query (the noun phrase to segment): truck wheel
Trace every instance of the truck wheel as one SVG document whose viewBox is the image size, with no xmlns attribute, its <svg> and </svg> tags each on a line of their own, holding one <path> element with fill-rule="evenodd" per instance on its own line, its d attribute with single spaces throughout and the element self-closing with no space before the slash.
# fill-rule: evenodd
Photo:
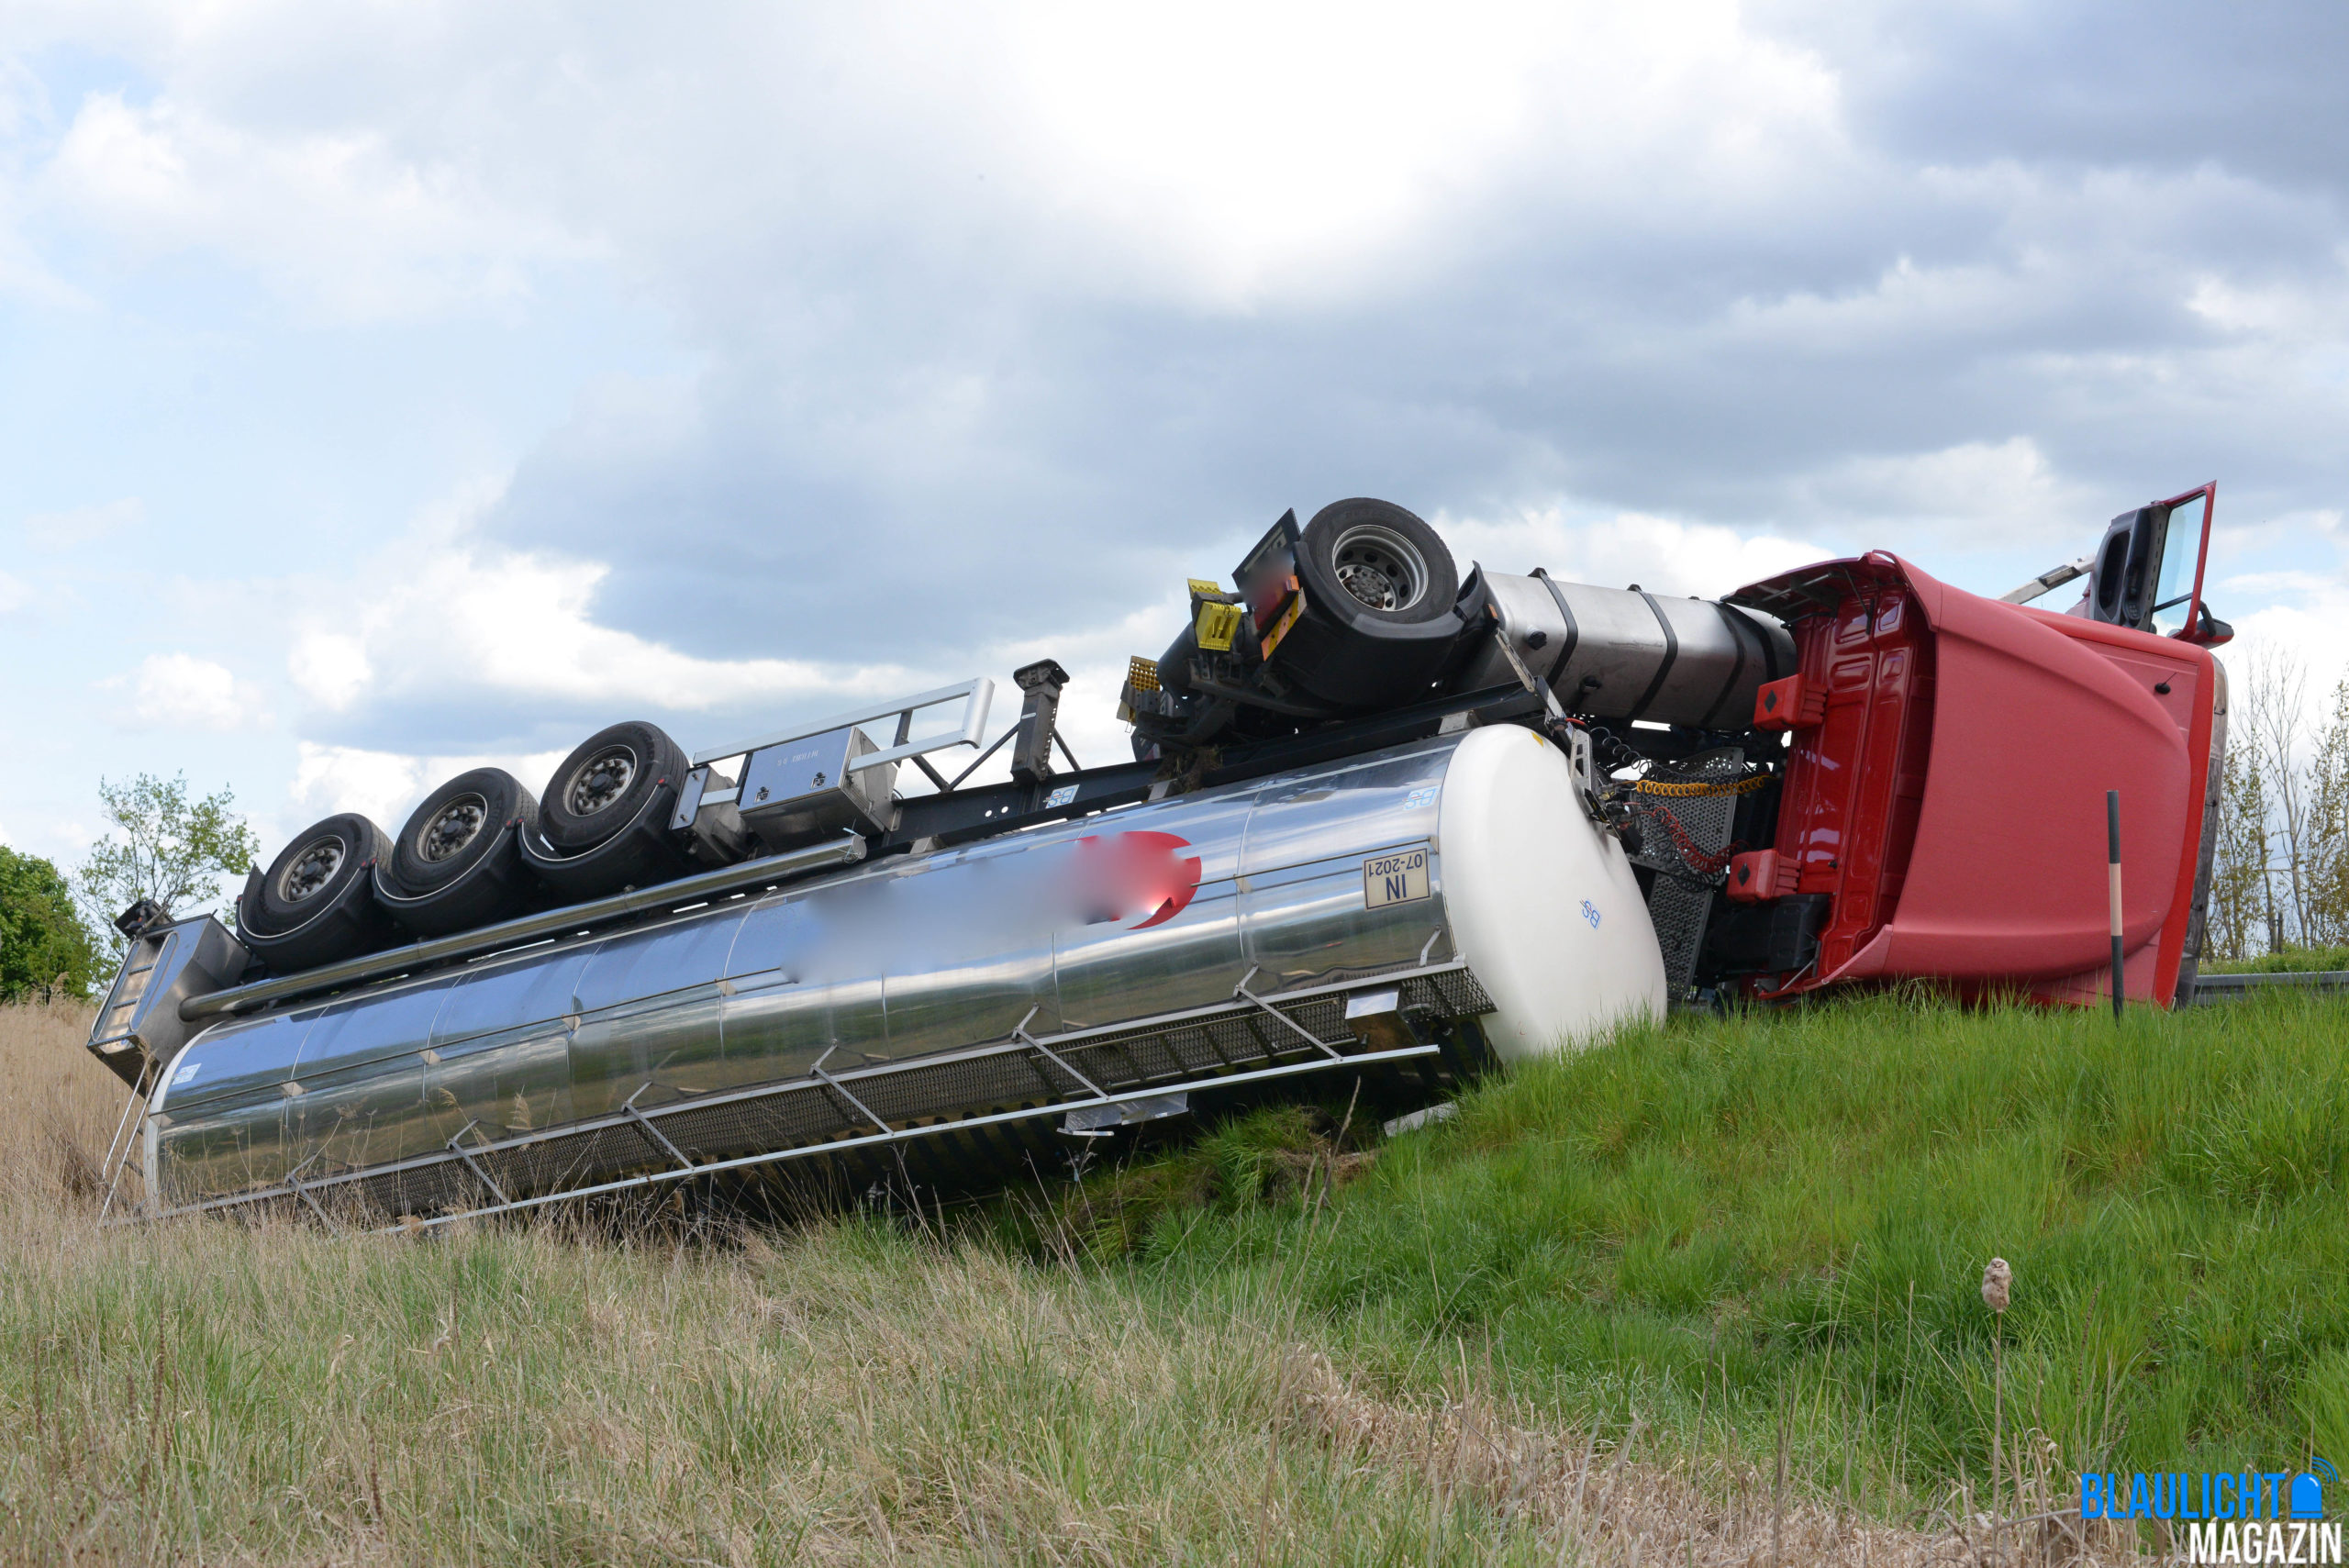
<svg viewBox="0 0 2349 1568">
<path fill-rule="evenodd" d="M 493 767 L 467 772 L 436 789 L 412 814 L 395 840 L 390 858 L 376 870 L 377 896 L 401 925 L 423 937 L 448 934 L 519 914 L 529 905 L 535 887 L 518 850 L 518 834 L 538 825 L 537 799 L 509 773 Z"/>
<path fill-rule="evenodd" d="M 389 858 L 390 845 L 381 828 L 362 815 L 340 814 L 317 822 L 295 836 L 263 872 L 251 876 L 239 902 L 239 936 L 276 973 L 286 973 L 351 957 L 384 946 L 393 934 L 373 892 L 373 867 Z"/>
<path fill-rule="evenodd" d="M 390 862 L 394 880 L 402 892 L 415 896 L 458 881 L 497 851 L 506 828 L 513 824 L 534 825 L 539 817 L 537 799 L 511 774 L 496 768 L 481 768 L 451 779 L 425 798 L 400 830 Z"/>
<path fill-rule="evenodd" d="M 1460 587 L 1457 571 L 1447 547 L 1430 526 L 1402 506 L 1375 498 L 1353 498 L 1326 506 L 1307 524 L 1298 545 L 1298 575 L 1310 605 L 1319 604 L 1350 625 L 1375 636 L 1380 628 L 1419 625 L 1450 615 Z"/>
<path fill-rule="evenodd" d="M 385 854 L 385 834 L 370 819 L 356 814 L 342 814 L 319 821 L 295 837 L 272 862 L 261 884 L 258 928 L 279 934 L 306 921 L 335 904 L 352 885 L 364 886 L 369 868 Z"/>
<path fill-rule="evenodd" d="M 625 830 L 640 816 L 647 798 L 659 792 L 673 794 L 685 773 L 685 756 L 667 735 L 651 723 L 630 721 L 613 725 L 591 737 L 567 756 L 556 771 L 540 801 L 539 834 L 556 851 L 570 853 L 592 849 Z"/>
<path fill-rule="evenodd" d="M 1480 573 L 1472 575 L 1465 593 L 1450 550 L 1426 523 L 1398 505 L 1370 498 L 1353 498 L 1324 506 L 1307 525 L 1298 541 L 1297 569 L 1306 607 L 1273 657 L 1271 668 L 1312 696 L 1344 708 L 1364 709 L 1407 703 L 1426 695 L 1464 632 L 1477 623 L 1486 593 Z"/>
<path fill-rule="evenodd" d="M 518 835 L 523 859 L 532 873 L 562 900 L 580 901 L 674 879 L 696 869 L 669 828 L 669 819 L 686 770 L 685 757 L 668 736 L 650 723 L 630 721 L 612 726 L 584 741 L 558 767 L 540 803 L 537 829 Z"/>
</svg>

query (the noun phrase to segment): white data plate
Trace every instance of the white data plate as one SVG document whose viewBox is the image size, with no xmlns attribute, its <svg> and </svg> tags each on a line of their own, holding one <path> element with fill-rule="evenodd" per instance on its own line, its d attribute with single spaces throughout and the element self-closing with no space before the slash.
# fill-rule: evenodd
<svg viewBox="0 0 2349 1568">
<path fill-rule="evenodd" d="M 1424 846 L 1390 854 L 1372 857 L 1364 862 L 1365 907 L 1372 908 L 1427 899 L 1431 894 L 1429 873 L 1429 851 Z"/>
</svg>

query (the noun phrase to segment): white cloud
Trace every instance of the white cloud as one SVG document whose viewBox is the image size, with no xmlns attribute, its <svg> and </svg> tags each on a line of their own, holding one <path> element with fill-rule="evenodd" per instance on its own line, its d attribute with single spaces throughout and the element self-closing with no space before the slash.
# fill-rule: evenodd
<svg viewBox="0 0 2349 1568">
<path fill-rule="evenodd" d="M 1537 165 L 1579 206 L 1619 208 L 1634 221 L 1652 217 L 1664 191 L 1740 205 L 1840 151 L 1835 79 L 1815 59 L 1748 31 L 1736 6 L 1717 0 L 1664 9 L 1595 5 L 1458 4 L 1436 26 L 1424 7 L 1386 4 L 1266 5 L 1212 0 L 1172 25 L 1163 14 L 1069 3 L 1026 8 L 996 41 L 1011 90 L 997 105 L 1019 191 L 1036 202 L 1045 221 L 1087 230 L 1124 250 L 1125 271 L 1225 305 L 1255 306 L 1271 293 L 1324 301 L 1378 272 L 1420 272 L 1431 257 L 1463 253 L 1452 216 L 1498 179 L 1522 180 Z"/>
<path fill-rule="evenodd" d="M 1806 513 L 1863 523 L 1898 517 L 1904 528 L 1927 527 L 1968 544 L 2046 542 L 2066 559 L 2087 547 L 2099 511 L 2096 493 L 2061 474 L 2031 437 L 2018 435 L 1998 443 L 1976 441 L 1922 453 L 1851 458 L 1798 484 Z"/>
<path fill-rule="evenodd" d="M 38 549 L 57 551 L 99 541 L 144 521 L 144 503 L 137 497 L 127 497 L 110 503 L 26 516 L 21 531 L 26 543 Z"/>
<path fill-rule="evenodd" d="M 616 249 L 707 277 L 773 248 L 820 255 L 827 237 L 854 251 L 878 221 L 954 251 L 974 244 L 1089 295 L 1136 295 L 1250 311 L 1274 297 L 1314 302 L 1475 249 L 1457 215 L 1502 183 L 1536 179 L 1620 223 L 1731 206 L 1748 211 L 1845 161 L 1836 75 L 1810 53 L 1762 36 L 1731 0 L 1656 8 L 1465 0 L 1434 19 L 1422 6 L 1204 0 L 1182 17 L 1061 2 L 994 9 L 936 4 L 878 11 L 711 6 L 687 29 L 651 15 L 572 26 L 561 17 L 425 7 L 349 14 L 324 29 L 301 6 L 165 7 L 89 25 L 61 12 L 50 30 L 87 49 L 94 32 L 161 83 L 152 95 L 92 92 L 76 106 L 35 182 L 45 206 L 106 229 L 140 253 L 204 247 L 270 279 L 293 296 L 359 317 L 527 293 L 539 268 Z"/>
<path fill-rule="evenodd" d="M 427 159 L 401 147 L 385 128 L 250 128 L 166 95 L 143 105 L 103 92 L 83 99 L 39 177 L 46 206 L 75 214 L 146 256 L 191 248 L 209 249 L 273 279 L 292 296 L 340 316 L 362 319 L 441 310 L 453 304 L 527 294 L 534 264 L 579 257 L 589 249 L 517 208 L 488 199 L 459 161 Z"/>
<path fill-rule="evenodd" d="M 2281 660 L 2294 662 L 2307 676 L 2310 721 L 2315 723 L 2321 710 L 2329 710 L 2334 684 L 2349 678 L 2349 589 L 2336 580 L 2314 587 L 2296 603 L 2273 605 L 2235 619 L 2236 641 L 2218 651 L 2238 679 L 2256 670 L 2259 660 Z"/>
<path fill-rule="evenodd" d="M 398 695 L 461 681 L 467 691 L 695 710 L 831 691 L 849 695 L 877 694 L 905 684 L 905 671 L 890 666 L 844 668 L 812 661 L 763 658 L 730 661 L 700 658 L 596 622 L 592 605 L 609 567 L 471 544 L 440 552 L 410 580 L 377 595 L 352 633 L 309 630 L 296 646 L 324 661 L 305 689 L 344 707 L 362 695 Z"/>
<path fill-rule="evenodd" d="M 416 755 L 304 741 L 298 744 L 295 773 L 289 785 L 289 801 L 304 811 L 303 822 L 343 812 L 358 812 L 395 835 L 424 795 L 445 781 L 478 767 L 499 767 L 513 774 L 529 791 L 537 794 L 562 759 L 564 752 L 456 756 Z"/>
<path fill-rule="evenodd" d="M 990 730 L 999 734 L 1017 716 L 1021 697 L 1003 674 L 1040 658 L 1055 658 L 1071 675 L 1059 711 L 1059 728 L 1071 751 L 1089 768 L 1131 761 L 1130 728 L 1115 718 L 1117 697 L 1133 655 L 1155 659 L 1183 627 L 1190 606 L 1187 593 L 1178 589 L 1092 626 L 1053 628 L 1049 634 L 975 651 L 969 669 L 939 672 L 939 683 L 994 672 L 998 688 Z M 1008 776 L 1008 753 L 1000 753 L 974 778 L 979 783 Z M 969 762 L 950 755 L 935 760 L 950 778 Z"/>
<path fill-rule="evenodd" d="M 910 689 L 916 677 L 902 666 L 768 658 L 730 660 L 699 657 L 596 621 L 594 602 L 611 569 L 603 563 L 501 549 L 478 539 L 476 518 L 501 491 L 495 484 L 473 484 L 436 506 L 362 570 L 356 584 L 335 584 L 322 599 L 363 604 L 357 615 L 297 628 L 291 648 L 288 672 L 302 691 L 323 708 L 342 712 L 365 700 L 398 700 L 436 694 L 471 701 L 487 697 L 523 707 L 531 702 L 573 701 L 605 706 L 698 711 L 832 694 L 846 699 Z"/>
<path fill-rule="evenodd" d="M 1836 551 L 1804 540 L 1634 513 L 1604 516 L 1562 502 L 1500 518 L 1441 516 L 1431 520 L 1445 538 L 1464 572 L 1474 560 L 1497 572 L 1523 573 L 1540 565 L 1560 579 L 1618 587 L 1635 582 L 1653 592 L 1715 596 L 1781 571 L 1833 556 Z"/>
<path fill-rule="evenodd" d="M 2231 504 L 2227 487 L 2222 485 L 2212 529 L 2210 561 L 2214 571 L 2226 571 L 2228 563 L 2243 562 L 2282 550 L 2319 554 L 2307 547 L 2321 544 L 2338 549 L 2349 537 L 2343 532 L 2343 515 L 2338 508 L 2320 507 L 2299 509 L 2262 517 L 2254 512 L 2246 517 Z M 2266 591 L 2257 573 L 2226 578 L 2229 585 Z M 2337 557 L 2327 563 L 2338 566 Z"/>
<path fill-rule="evenodd" d="M 237 679 L 227 667 L 182 651 L 147 656 L 129 677 L 114 677 L 99 684 L 106 688 L 128 691 L 128 720 L 138 728 L 229 731 L 254 728 L 267 721 L 261 695 L 252 685 Z"/>
<path fill-rule="evenodd" d="M 1386 493 L 1440 520 L 1464 558 L 1675 593 L 1716 592 L 1853 542 L 1911 549 L 1937 574 L 1973 557 L 1993 590 L 2082 549 L 2118 506 L 2213 473 L 2286 519 L 2339 501 L 2349 314 L 2336 170 L 2271 181 L 2203 116 L 2096 115 L 2076 62 L 1973 76 L 1896 39 L 1820 54 L 1779 40 L 1781 6 L 1204 5 L 1179 19 L 1074 4 L 814 9 L 723 4 L 674 18 L 423 5 L 321 11 L 279 0 L 86 7 L 32 0 L 0 60 L 0 288 L 49 288 L 39 332 L 96 390 L 55 426 L 97 432 L 51 462 L 68 497 L 133 488 L 171 519 L 125 568 L 174 575 L 174 606 L 351 605 L 289 628 L 273 613 L 238 617 L 236 667 L 279 670 L 332 740 L 435 752 L 320 749 L 305 789 L 396 804 L 469 748 L 544 743 L 563 709 L 825 708 L 1051 652 L 1078 673 L 1068 711 L 1087 761 L 1119 740 L 1105 717 L 1124 655 L 1160 648 L 1180 614 L 1138 570 L 1288 499 Z M 2322 593 L 2336 549 L 2259 524 L 2274 575 L 2239 593 L 2243 625 L 2315 640 L 2349 614 Z M 476 529 L 495 487 L 385 548 L 401 496 L 519 462 L 536 510 Z M 235 554 L 206 495 L 297 496 L 314 547 Z M 159 651 L 155 712 L 250 716 L 260 703 L 219 665 Z M 545 440 L 573 384 L 678 383 L 683 415 L 630 407 Z M 436 396 L 537 375 L 535 403 L 435 445 Z M 1864 105 L 1937 72 L 1946 120 L 1877 135 Z M 1980 50 L 2078 38 L 2058 20 L 1950 20 Z M 60 622 L 83 561 L 0 588 Z M 2267 135 L 2321 150 L 2334 123 L 2282 93 Z M 2084 131 L 2057 156 L 2001 137 L 2054 105 Z M 101 506 L 31 519 L 61 543 L 130 526 Z M 397 333 L 317 334 L 290 314 L 398 320 Z M 2335 99 L 2316 52 L 2276 84 Z M 601 326 L 641 310 L 659 361 Z M 531 337 L 474 329 L 485 303 Z M 2142 21 L 2098 39 L 2177 34 Z"/>
<path fill-rule="evenodd" d="M 375 673 L 362 636 L 315 628 L 301 633 L 294 641 L 288 658 L 288 673 L 299 689 L 319 706 L 329 710 L 346 709 L 369 685 Z"/>
<path fill-rule="evenodd" d="M 2338 339 L 2349 326 L 2349 294 L 2343 291 L 2340 275 L 2316 280 L 2245 282 L 2207 272 L 2192 279 L 2186 307 L 2214 327 L 2229 332 L 2266 337 L 2289 337 L 2307 343 Z"/>
</svg>

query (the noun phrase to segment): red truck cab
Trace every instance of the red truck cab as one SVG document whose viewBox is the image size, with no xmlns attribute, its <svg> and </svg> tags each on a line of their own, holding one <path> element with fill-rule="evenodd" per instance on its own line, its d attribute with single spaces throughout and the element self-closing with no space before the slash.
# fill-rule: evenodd
<svg viewBox="0 0 2349 1568">
<path fill-rule="evenodd" d="M 2200 606 L 2211 486 L 2117 518 L 2099 553 L 2076 564 L 2090 589 L 2070 615 L 1998 600 L 1952 588 L 1889 552 L 1816 564 L 1753 584 L 1728 598 L 1783 619 L 1796 636 L 1799 669 L 1757 696 L 1756 727 L 1787 734 L 1785 780 L 1771 843 L 1731 861 L 1725 893 L 1734 902 L 1784 901 L 1812 938 L 1800 970 L 1745 981 L 1755 996 L 1788 996 L 1838 983 L 1925 980 L 1965 995 L 2019 992 L 2048 1003 L 2088 1004 L 2111 996 L 2106 795 L 2120 796 L 2123 996 L 2167 1006 L 2190 996 L 2201 952 L 2226 727 L 2226 676 L 2209 649 L 2231 634 Z"/>
</svg>

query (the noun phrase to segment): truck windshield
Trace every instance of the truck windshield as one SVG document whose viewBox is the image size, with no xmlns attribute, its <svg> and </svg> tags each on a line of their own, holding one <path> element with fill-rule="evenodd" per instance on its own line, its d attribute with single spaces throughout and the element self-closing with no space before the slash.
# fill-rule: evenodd
<svg viewBox="0 0 2349 1568">
<path fill-rule="evenodd" d="M 2174 506 L 2163 523 L 2162 551 L 2150 629 L 2166 636 L 2185 628 L 2200 548 L 2201 528 L 2208 497 L 2198 494 Z"/>
</svg>

